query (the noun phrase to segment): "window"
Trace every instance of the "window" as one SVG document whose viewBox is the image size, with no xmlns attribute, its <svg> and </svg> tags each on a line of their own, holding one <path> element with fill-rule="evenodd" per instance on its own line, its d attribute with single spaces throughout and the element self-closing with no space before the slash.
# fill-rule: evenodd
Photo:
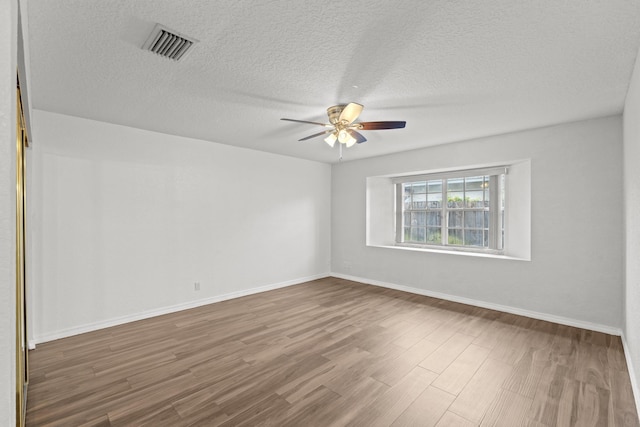
<svg viewBox="0 0 640 427">
<path fill-rule="evenodd" d="M 393 179 L 396 186 L 396 243 L 400 245 L 417 246 L 435 245 L 461 249 L 502 253 L 504 246 L 504 229 L 505 183 L 506 167 L 401 177 Z"/>
</svg>

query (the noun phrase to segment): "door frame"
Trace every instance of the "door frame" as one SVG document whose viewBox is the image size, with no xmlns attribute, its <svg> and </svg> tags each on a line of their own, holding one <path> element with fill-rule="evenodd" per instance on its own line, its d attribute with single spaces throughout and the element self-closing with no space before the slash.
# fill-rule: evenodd
<svg viewBox="0 0 640 427">
<path fill-rule="evenodd" d="M 27 389 L 29 380 L 28 342 L 27 335 L 26 288 L 26 175 L 26 149 L 28 145 L 28 139 L 27 128 L 24 113 L 19 79 L 17 76 L 16 101 L 16 255 L 16 370 L 16 424 L 21 427 L 25 425 Z"/>
</svg>

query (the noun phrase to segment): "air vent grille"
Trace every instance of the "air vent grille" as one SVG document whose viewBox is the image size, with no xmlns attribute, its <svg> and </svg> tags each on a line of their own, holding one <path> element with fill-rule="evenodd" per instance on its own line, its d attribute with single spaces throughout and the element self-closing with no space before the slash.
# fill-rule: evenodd
<svg viewBox="0 0 640 427">
<path fill-rule="evenodd" d="M 157 24 L 149 37 L 143 46 L 143 49 L 148 50 L 161 56 L 177 61 L 184 59 L 187 54 L 191 51 L 193 46 L 198 40 L 182 35 L 159 24 Z"/>
</svg>

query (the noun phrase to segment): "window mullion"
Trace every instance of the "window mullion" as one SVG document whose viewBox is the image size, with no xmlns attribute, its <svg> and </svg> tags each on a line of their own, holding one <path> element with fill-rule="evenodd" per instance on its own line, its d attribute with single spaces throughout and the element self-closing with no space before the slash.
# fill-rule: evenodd
<svg viewBox="0 0 640 427">
<path fill-rule="evenodd" d="M 503 244 L 502 232 L 503 228 L 502 204 L 503 202 L 503 183 L 502 176 L 498 175 L 494 177 L 496 184 L 496 197 L 494 197 L 496 200 L 495 204 L 493 207 L 493 211 L 496 218 L 496 226 L 495 231 L 496 241 L 496 245 L 495 249 L 499 249 L 500 250 L 504 249 Z"/>
<path fill-rule="evenodd" d="M 461 225 L 462 231 L 462 245 L 465 246 L 466 244 L 466 227 L 465 218 L 467 214 L 467 200 L 466 196 L 467 186 L 467 181 L 466 177 L 464 178 L 463 179 L 463 184 L 462 191 L 463 189 L 462 206 L 462 221 Z"/>
<path fill-rule="evenodd" d="M 441 225 L 441 244 L 446 245 L 448 241 L 447 237 L 448 223 L 448 219 L 447 184 L 447 180 L 442 178 L 442 192 Z"/>
<path fill-rule="evenodd" d="M 400 243 L 404 242 L 404 204 L 403 183 L 396 184 L 396 242 Z"/>
<path fill-rule="evenodd" d="M 489 234 L 489 248 L 494 249 L 499 249 L 499 243 L 501 236 L 501 226 L 500 203 L 499 180 L 497 175 L 491 175 L 489 183 L 490 206 L 489 209 L 490 213 Z"/>
</svg>

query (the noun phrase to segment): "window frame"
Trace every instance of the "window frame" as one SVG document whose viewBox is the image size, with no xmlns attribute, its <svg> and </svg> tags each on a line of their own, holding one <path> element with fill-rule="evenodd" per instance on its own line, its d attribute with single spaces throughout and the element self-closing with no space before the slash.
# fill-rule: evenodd
<svg viewBox="0 0 640 427">
<path fill-rule="evenodd" d="M 508 165 L 488 168 L 474 169 L 467 169 L 443 172 L 400 176 L 392 178 L 395 194 L 395 245 L 402 247 L 470 252 L 489 254 L 504 255 L 506 251 L 505 244 L 506 240 L 503 220 L 506 216 L 506 194 L 505 189 L 508 172 Z M 456 245 L 448 243 L 449 217 L 449 212 L 454 211 L 458 212 L 477 211 L 481 209 L 464 206 L 460 209 L 453 209 L 448 206 L 448 179 L 463 179 L 477 176 L 488 177 L 489 203 L 487 207 L 483 206 L 482 211 L 487 212 L 499 212 L 499 215 L 489 215 L 488 230 L 488 246 Z M 442 184 L 442 200 L 441 207 L 436 210 L 440 213 L 440 231 L 441 239 L 440 243 L 428 243 L 428 225 L 425 221 L 425 242 L 404 242 L 404 227 L 404 212 L 435 212 L 428 205 L 428 181 L 440 180 Z M 410 210 L 405 211 L 403 184 L 425 181 L 425 194 L 426 201 L 424 209 L 416 209 L 412 206 Z M 462 232 L 467 229 L 463 223 Z"/>
</svg>

